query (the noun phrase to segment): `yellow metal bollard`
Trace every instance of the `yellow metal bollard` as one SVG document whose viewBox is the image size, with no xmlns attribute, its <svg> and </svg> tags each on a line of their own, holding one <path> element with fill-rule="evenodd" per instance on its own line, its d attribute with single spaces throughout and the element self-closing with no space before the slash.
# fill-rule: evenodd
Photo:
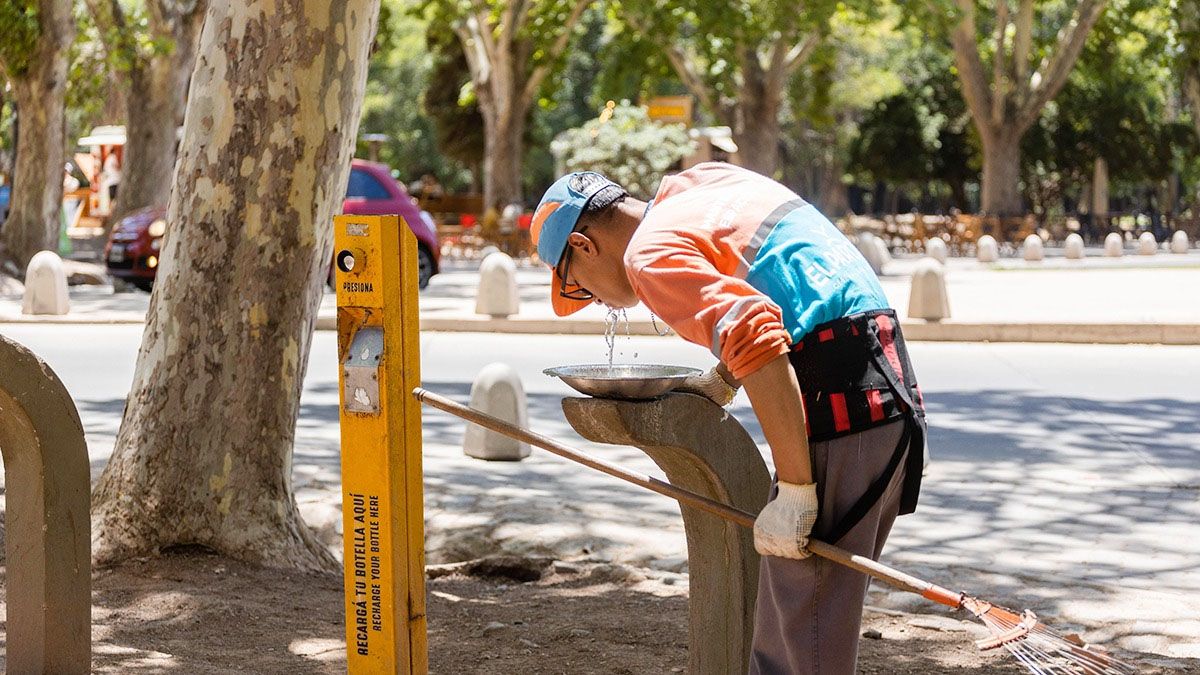
<svg viewBox="0 0 1200 675">
<path fill-rule="evenodd" d="M 428 669 L 426 638 L 420 405 L 407 393 L 419 385 L 417 246 L 414 235 L 399 216 L 340 216 L 335 219 L 335 277 L 337 297 L 344 539 L 345 604 L 348 672 L 353 673 L 426 673 Z"/>
</svg>

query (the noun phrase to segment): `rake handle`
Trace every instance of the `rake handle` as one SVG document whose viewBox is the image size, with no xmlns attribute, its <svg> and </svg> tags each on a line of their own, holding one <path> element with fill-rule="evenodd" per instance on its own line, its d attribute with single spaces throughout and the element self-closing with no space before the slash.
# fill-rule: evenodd
<svg viewBox="0 0 1200 675">
<path fill-rule="evenodd" d="M 749 513 L 647 475 L 637 473 L 615 464 L 592 456 L 556 441 L 418 387 L 411 392 L 416 400 L 498 433 L 543 449 L 562 457 L 674 499 L 681 503 L 709 513 L 746 528 L 753 529 L 755 516 Z M 807 549 L 818 556 L 863 573 L 900 589 L 921 595 L 927 599 L 956 609 L 961 606 L 963 595 L 827 543 L 810 538 Z"/>
</svg>

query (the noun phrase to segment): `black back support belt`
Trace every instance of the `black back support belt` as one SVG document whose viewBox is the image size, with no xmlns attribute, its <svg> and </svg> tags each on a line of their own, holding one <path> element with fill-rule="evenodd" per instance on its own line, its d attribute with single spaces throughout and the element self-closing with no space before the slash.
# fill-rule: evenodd
<svg viewBox="0 0 1200 675">
<path fill-rule="evenodd" d="M 924 455 L 925 427 L 923 402 L 895 313 L 889 309 L 856 314 L 818 326 L 794 346 L 789 358 L 802 390 L 809 442 L 825 441 L 903 420 L 904 430 L 883 473 L 876 478 L 862 496 L 830 532 L 819 533 L 825 541 L 835 543 L 859 522 L 879 500 L 902 462 L 907 458 L 899 514 L 913 513 L 918 499 Z"/>
</svg>

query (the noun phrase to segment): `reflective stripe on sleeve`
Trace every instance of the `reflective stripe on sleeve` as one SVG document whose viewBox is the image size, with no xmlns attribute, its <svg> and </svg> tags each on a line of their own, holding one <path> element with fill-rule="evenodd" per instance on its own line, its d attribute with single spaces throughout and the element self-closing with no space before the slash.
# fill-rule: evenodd
<svg viewBox="0 0 1200 675">
<path fill-rule="evenodd" d="M 762 221 L 742 253 L 742 259 L 739 263 L 736 272 L 736 276 L 743 279 L 748 275 L 750 266 L 752 265 L 768 236 L 783 218 L 795 210 L 808 205 L 803 199 L 793 199 L 782 204 L 774 210 Z"/>
</svg>

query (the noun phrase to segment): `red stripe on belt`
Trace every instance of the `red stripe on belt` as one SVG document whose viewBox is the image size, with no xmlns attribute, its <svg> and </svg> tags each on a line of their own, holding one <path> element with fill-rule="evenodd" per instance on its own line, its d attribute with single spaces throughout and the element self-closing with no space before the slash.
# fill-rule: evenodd
<svg viewBox="0 0 1200 675">
<path fill-rule="evenodd" d="M 820 342 L 824 342 L 832 340 L 834 337 L 834 333 L 833 329 L 826 329 L 818 332 L 818 338 Z"/>
<path fill-rule="evenodd" d="M 836 431 L 840 432 L 849 430 L 850 426 L 850 422 L 844 394 L 834 393 L 829 396 L 830 403 L 834 418 L 835 427 Z"/>
<path fill-rule="evenodd" d="M 880 390 L 867 390 L 866 395 L 870 410 L 870 418 L 872 422 L 877 422 L 883 420 L 884 414 L 882 404 L 882 399 Z"/>
<path fill-rule="evenodd" d="M 879 327 L 879 337 L 885 356 L 895 372 L 900 382 L 904 384 L 904 374 L 903 370 L 894 341 L 894 328 L 890 317 L 884 315 L 876 316 L 876 320 Z"/>
</svg>

